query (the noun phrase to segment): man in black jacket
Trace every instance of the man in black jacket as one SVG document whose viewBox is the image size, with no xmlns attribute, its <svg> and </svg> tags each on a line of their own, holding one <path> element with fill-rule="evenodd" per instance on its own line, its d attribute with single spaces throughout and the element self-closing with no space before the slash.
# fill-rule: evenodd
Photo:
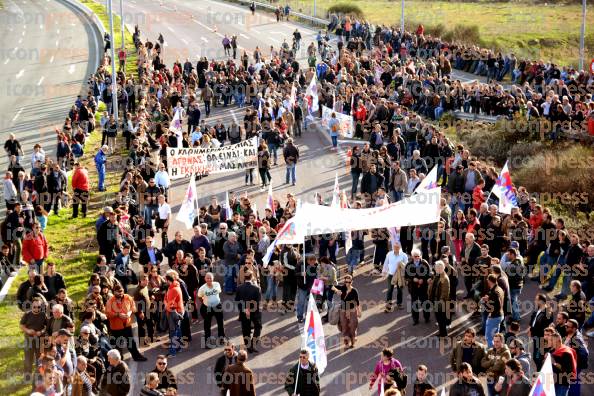
<svg viewBox="0 0 594 396">
<path fill-rule="evenodd" d="M 240 312 L 239 317 L 241 324 L 243 339 L 248 352 L 253 353 L 259 353 L 256 348 L 262 327 L 262 321 L 260 307 L 261 293 L 260 288 L 252 283 L 253 272 L 247 271 L 244 276 L 245 282 L 238 287 L 235 298 Z M 252 336 L 252 323 L 254 328 L 253 337 Z"/>
<path fill-rule="evenodd" d="M 463 362 L 457 372 L 458 376 L 458 381 L 451 385 L 449 392 L 449 396 L 464 396 L 468 395 L 485 396 L 484 389 L 480 381 L 473 373 L 472 368 L 470 364 Z"/>
<path fill-rule="evenodd" d="M 309 354 L 308 350 L 304 349 L 300 351 L 299 362 L 290 368 L 285 383 L 285 390 L 290 396 L 294 395 L 309 396 L 320 396 L 320 384 L 318 370 L 315 364 L 309 361 Z"/>
<path fill-rule="evenodd" d="M 115 250 L 121 242 L 121 238 L 116 214 L 112 211 L 109 215 L 108 220 L 103 223 L 99 228 L 97 235 L 97 239 L 99 247 L 99 254 L 105 255 L 107 263 L 110 263 L 115 254 Z"/>
<path fill-rule="evenodd" d="M 67 186 L 67 181 L 58 164 L 54 164 L 53 169 L 48 175 L 47 178 L 48 191 L 51 197 L 51 204 L 53 204 L 53 210 L 56 215 L 60 214 L 59 213 L 59 206 L 61 197 Z"/>
<path fill-rule="evenodd" d="M 536 364 L 536 371 L 540 370 L 545 358 L 544 353 L 544 331 L 553 321 L 553 317 L 551 312 L 549 312 L 547 304 L 547 297 L 543 294 L 538 294 L 535 298 L 535 310 L 532 314 L 530 320 L 530 325 L 528 335 L 533 339 L 533 358 Z"/>
<path fill-rule="evenodd" d="M 293 139 L 289 138 L 283 150 L 283 155 L 286 167 L 286 184 L 289 184 L 290 179 L 292 181 L 292 185 L 295 186 L 296 182 L 296 165 L 299 159 L 299 150 L 293 143 Z"/>
<path fill-rule="evenodd" d="M 413 325 L 417 325 L 419 321 L 419 312 L 423 310 L 423 315 L 426 323 L 430 322 L 430 309 L 424 309 L 428 300 L 428 280 L 432 277 L 432 273 L 428 263 L 426 260 L 422 259 L 421 252 L 417 249 L 413 249 L 411 253 L 412 258 L 406 266 L 405 269 L 405 279 L 408 285 L 408 289 L 411 296 L 412 307 L 411 312 L 413 320 Z"/>
<path fill-rule="evenodd" d="M 177 382 L 175 374 L 168 368 L 167 363 L 168 365 L 167 357 L 163 355 L 158 355 L 156 359 L 156 367 L 150 372 L 156 373 L 159 377 L 159 384 L 157 387 L 158 390 L 162 390 L 163 392 L 170 388 L 177 389 Z"/>
<path fill-rule="evenodd" d="M 481 248 L 475 241 L 475 236 L 471 233 L 467 233 L 465 237 L 465 244 L 462 250 L 461 265 L 461 273 L 464 277 L 464 281 L 467 292 L 466 299 L 472 298 L 472 291 L 475 278 L 473 275 L 477 260 L 481 255 Z"/>
<path fill-rule="evenodd" d="M 226 392 L 223 388 L 223 374 L 226 368 L 232 365 L 237 363 L 237 358 L 238 354 L 233 343 L 228 341 L 224 348 L 224 354 L 218 358 L 215 364 L 214 371 L 215 381 L 221 392 L 221 396 L 226 395 Z"/>
</svg>

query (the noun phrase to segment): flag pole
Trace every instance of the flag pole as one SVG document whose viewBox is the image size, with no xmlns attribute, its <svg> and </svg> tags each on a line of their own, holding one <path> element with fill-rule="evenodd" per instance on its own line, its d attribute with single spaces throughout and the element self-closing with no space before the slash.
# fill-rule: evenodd
<svg viewBox="0 0 594 396">
<path fill-rule="evenodd" d="M 296 375 L 294 381 L 295 379 L 295 386 L 293 394 L 295 395 L 297 391 L 298 383 L 298 379 L 300 368 L 300 360 L 298 360 L 297 369 Z"/>
</svg>

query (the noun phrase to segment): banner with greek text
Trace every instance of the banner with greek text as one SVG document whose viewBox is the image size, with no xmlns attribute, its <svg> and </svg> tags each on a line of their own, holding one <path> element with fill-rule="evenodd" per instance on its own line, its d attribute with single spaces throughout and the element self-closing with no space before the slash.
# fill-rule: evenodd
<svg viewBox="0 0 594 396">
<path fill-rule="evenodd" d="M 200 175 L 221 173 L 237 171 L 242 171 L 246 169 L 257 167 L 257 136 L 237 144 L 214 148 L 168 148 L 167 155 L 168 171 L 172 180 L 173 179 L 188 177 L 193 174 Z"/>
</svg>

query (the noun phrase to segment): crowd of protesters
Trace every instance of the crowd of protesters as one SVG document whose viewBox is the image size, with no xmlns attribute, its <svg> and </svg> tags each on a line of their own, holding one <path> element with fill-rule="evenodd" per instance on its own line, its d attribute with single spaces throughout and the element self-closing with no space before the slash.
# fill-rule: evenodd
<svg viewBox="0 0 594 396">
<path fill-rule="evenodd" d="M 508 215 L 499 214 L 490 194 L 498 174 L 461 145 L 455 146 L 427 119 L 467 105 L 489 114 L 525 109 L 528 117 L 537 116 L 544 103 L 561 99 L 562 112 L 592 117 L 591 97 L 577 97 L 562 85 L 592 84 L 587 78 L 569 71 L 557 77 L 549 70 L 541 85 L 524 85 L 545 72 L 537 67 L 513 67 L 511 59 L 502 63 L 458 58 L 469 48 L 457 47 L 424 36 L 422 29 L 412 34 L 381 28 L 345 20 L 344 37 L 336 50 L 327 46 L 323 37 L 308 49 L 310 69 L 305 69 L 295 60 L 297 46 L 243 53 L 239 62 L 201 59 L 195 64 L 177 62 L 170 68 L 161 61 L 162 40 L 144 42 L 134 33 L 139 59 L 137 79 L 118 72 L 116 95 L 111 90 L 112 77 L 104 64 L 90 79 L 88 96 L 78 98 L 58 135 L 56 161 L 46 157 L 41 147 L 33 149 L 29 174 L 20 163 L 25 154 L 14 135 L 4 145 L 11 159 L 4 185 L 7 215 L 3 223 L 2 269 L 13 273 L 23 263 L 29 266 L 29 278 L 18 287 L 17 300 L 24 313 L 20 326 L 25 335 L 25 373 L 36 372 L 34 388 L 42 393 L 128 395 L 132 378 L 124 359 L 126 349 L 134 360 L 145 361 L 140 349 L 158 341 L 163 334 L 169 341 L 168 353 L 157 357 L 155 370 L 147 375 L 141 394 L 176 395 L 176 377 L 166 365 L 192 342 L 192 327 L 202 318 L 204 331 L 199 343 L 203 348 L 224 350 L 213 371 L 222 394 L 256 394 L 246 360 L 261 349 L 262 311 L 294 315 L 299 323 L 304 323 L 309 293 L 319 279 L 325 286 L 317 301 L 327 323 L 339 326 L 345 349 L 356 348 L 362 310 L 357 289 L 369 242 L 373 245 L 374 274 L 386 278 L 385 313 L 403 308 L 405 287 L 410 296 L 412 324 L 435 321 L 438 325 L 437 337 L 447 337 L 458 299 L 464 301 L 475 318 L 451 353 L 451 367 L 459 378 L 450 389 L 452 395 L 486 394 L 477 375 L 485 376 L 489 395 L 528 395 L 532 376 L 539 370 L 547 353 L 552 357 L 557 395 L 580 395 L 580 373 L 587 368 L 588 352 L 581 331 L 594 326 L 594 315 L 586 319 L 587 303 L 594 295 L 594 245 L 581 239 L 520 187 L 513 190 L 519 205 Z M 258 172 L 263 188 L 270 182 L 269 168 L 277 165 L 277 149 L 281 149 L 286 168 L 286 183 L 295 185 L 299 151 L 296 140 L 311 126 L 305 89 L 315 74 L 320 82 L 319 104 L 353 116 L 362 147 L 352 147 L 348 165 L 352 180 L 350 195 L 342 193 L 341 201 L 353 208 L 381 206 L 408 197 L 435 166 L 442 191 L 440 222 L 425 226 L 352 232 L 346 268 L 338 264 L 337 251 L 345 246 L 345 234 L 326 234 L 307 238 L 303 246 L 283 245 L 275 249 L 268 266 L 262 261 L 269 246 L 298 207 L 292 192 L 262 213 L 255 212 L 251 196 L 232 193 L 229 202 L 218 203 L 216 196 L 198 212 L 190 241 L 177 231 L 171 241 L 167 233 L 172 219 L 166 151 L 169 146 L 211 147 L 235 143 L 258 135 Z M 48 247 L 43 232 L 49 214 L 72 204 L 73 217 L 86 216 L 90 185 L 88 171 L 80 164 L 85 138 L 102 128 L 104 142 L 94 157 L 101 192 L 106 189 L 107 165 L 121 135 L 128 150 L 114 202 L 102 209 L 96 223 L 98 257 L 83 303 L 70 301 L 63 277 L 48 258 Z M 385 348 L 371 376 L 370 389 L 383 385 L 386 395 L 405 390 L 407 379 L 394 351 Z M 317 369 L 304 349 L 297 364 L 289 370 L 285 389 L 289 394 L 316 395 L 321 393 Z M 563 286 L 556 303 L 545 294 L 538 294 L 530 322 L 523 321 L 520 303 L 527 274 L 536 267 L 544 291 L 552 291 L 563 273 Z M 449 79 L 453 61 L 456 68 L 485 73 L 498 82 L 510 71 L 523 88 L 506 93 L 501 86 L 472 84 L 469 88 Z M 243 334 L 240 347 L 229 341 L 224 322 L 223 294 L 234 296 Z M 211 106 L 238 106 L 247 109 L 242 125 L 209 124 Z M 415 395 L 435 395 L 434 386 L 427 381 L 428 366 L 418 366 L 414 383 Z M 175 112 L 181 113 L 188 128 L 180 133 L 169 129 Z M 95 118 L 99 100 L 108 106 L 96 129 Z M 117 100 L 122 119 L 113 119 L 111 106 Z M 253 171 L 246 171 L 245 184 L 254 184 Z M 562 95 L 549 97 L 548 89 L 561 90 Z M 67 170 L 73 171 L 69 198 Z M 495 97 L 509 100 L 502 109 Z M 217 336 L 212 335 L 212 318 L 216 320 Z M 436 57 L 422 55 L 437 48 Z M 438 101 L 431 99 L 446 86 Z M 530 336 L 522 341 L 522 327 Z M 298 91 L 293 104 L 291 87 Z"/>
</svg>

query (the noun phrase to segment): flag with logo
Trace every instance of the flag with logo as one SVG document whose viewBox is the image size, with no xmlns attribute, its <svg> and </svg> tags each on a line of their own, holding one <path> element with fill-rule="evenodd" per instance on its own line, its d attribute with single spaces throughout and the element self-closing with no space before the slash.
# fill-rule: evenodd
<svg viewBox="0 0 594 396">
<path fill-rule="evenodd" d="M 308 112 L 311 114 L 319 110 L 318 97 L 318 93 L 317 80 L 315 73 L 306 91 L 306 96 L 308 103 Z"/>
<path fill-rule="evenodd" d="M 296 84 L 293 84 L 291 90 L 291 92 L 289 102 L 289 110 L 293 110 L 294 106 L 295 108 L 297 97 L 297 89 L 295 85 Z"/>
<path fill-rule="evenodd" d="M 194 175 L 192 174 L 185 194 L 184 199 L 178 213 L 176 217 L 177 220 L 183 223 L 186 227 L 188 229 L 192 228 L 194 220 L 196 216 L 197 196 L 196 190 L 195 179 Z"/>
<path fill-rule="evenodd" d="M 182 118 L 181 113 L 182 109 L 178 108 L 175 112 L 174 116 L 170 125 L 169 130 L 175 133 L 177 137 L 177 139 L 178 147 L 182 147 L 183 134 L 182 125 Z"/>
<path fill-rule="evenodd" d="M 492 191 L 499 199 L 499 205 L 498 212 L 506 214 L 511 214 L 511 209 L 518 206 L 517 201 L 515 195 L 513 191 L 513 185 L 511 180 L 511 176 L 508 167 L 508 163 L 506 162 Z"/>
<path fill-rule="evenodd" d="M 321 318 L 315 302 L 314 296 L 310 293 L 306 318 L 304 326 L 303 347 L 309 351 L 311 359 L 317 366 L 319 374 L 323 374 L 327 365 L 327 358 L 323 328 Z"/>
<path fill-rule="evenodd" d="M 433 168 L 418 185 L 415 189 L 413 194 L 415 194 L 419 192 L 424 192 L 427 190 L 429 190 L 437 187 L 437 170 L 438 166 L 436 164 Z"/>
<path fill-rule="evenodd" d="M 268 248 L 266 254 L 263 258 L 264 267 L 267 267 L 276 246 L 284 244 L 304 244 L 304 234 L 300 227 L 297 226 L 295 219 L 294 217 L 289 219 L 279 231 L 276 237 L 272 242 Z"/>
<path fill-rule="evenodd" d="M 529 396 L 555 396 L 554 379 L 554 375 L 552 367 L 552 363 L 550 353 L 546 359 L 530 391 Z"/>
</svg>

